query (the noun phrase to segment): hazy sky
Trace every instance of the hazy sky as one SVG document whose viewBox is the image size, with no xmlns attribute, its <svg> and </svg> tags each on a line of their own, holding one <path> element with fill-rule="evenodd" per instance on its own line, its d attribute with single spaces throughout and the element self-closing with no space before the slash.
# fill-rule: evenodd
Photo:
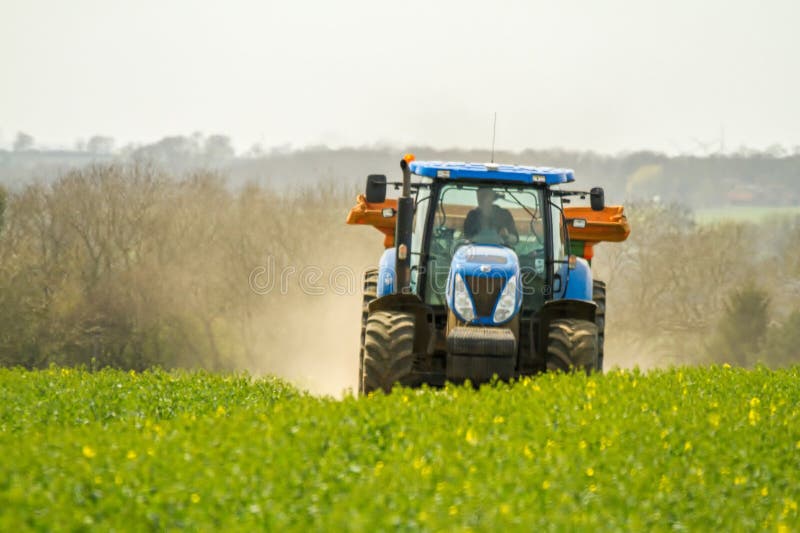
<svg viewBox="0 0 800 533">
<path fill-rule="evenodd" d="M 723 131 L 726 148 L 800 145 L 800 0 L 748 0 L 442 1 L 339 1 L 77 0 L 0 0 L 0 143 L 7 146 L 20 129 L 47 144 L 69 146 L 96 133 L 114 136 L 120 144 L 197 131 L 230 134 L 238 147 L 292 145 L 428 144 L 438 147 L 489 147 L 493 111 L 498 113 L 497 146 L 504 149 L 562 147 L 610 152 L 646 148 L 675 152 L 701 151 L 701 143 L 719 143 Z"/>
</svg>

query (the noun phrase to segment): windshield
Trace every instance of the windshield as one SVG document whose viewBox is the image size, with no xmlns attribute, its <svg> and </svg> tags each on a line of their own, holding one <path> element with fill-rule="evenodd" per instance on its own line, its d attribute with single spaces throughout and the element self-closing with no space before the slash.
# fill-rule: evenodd
<svg viewBox="0 0 800 533">
<path fill-rule="evenodd" d="M 523 284 L 536 285 L 535 277 L 543 285 L 545 262 L 545 246 L 542 189 L 509 185 L 481 185 L 447 184 L 440 189 L 430 241 L 425 300 L 432 305 L 444 305 L 446 284 L 450 263 L 455 250 L 461 245 L 469 243 L 504 245 L 514 250 L 519 258 L 523 277 Z"/>
</svg>

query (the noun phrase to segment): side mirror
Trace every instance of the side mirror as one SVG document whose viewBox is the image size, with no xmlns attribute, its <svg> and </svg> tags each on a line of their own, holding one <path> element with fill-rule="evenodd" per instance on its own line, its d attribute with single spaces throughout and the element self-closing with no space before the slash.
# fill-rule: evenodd
<svg viewBox="0 0 800 533">
<path fill-rule="evenodd" d="M 386 200 L 387 180 L 385 175 L 372 174 L 367 177 L 366 190 L 366 201 L 369 203 L 382 203 Z"/>
<path fill-rule="evenodd" d="M 590 198 L 591 206 L 592 210 L 597 211 L 602 211 L 605 207 L 604 192 L 603 188 L 599 187 L 593 187 L 590 192 Z"/>
</svg>

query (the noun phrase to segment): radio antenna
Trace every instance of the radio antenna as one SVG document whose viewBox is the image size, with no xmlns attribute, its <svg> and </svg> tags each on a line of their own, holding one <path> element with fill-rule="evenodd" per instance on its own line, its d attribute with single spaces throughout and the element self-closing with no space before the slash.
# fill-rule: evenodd
<svg viewBox="0 0 800 533">
<path fill-rule="evenodd" d="M 496 136 L 496 125 L 497 113 L 495 110 L 494 114 L 493 127 L 492 140 L 491 159 L 491 163 L 494 163 L 495 144 Z"/>
</svg>

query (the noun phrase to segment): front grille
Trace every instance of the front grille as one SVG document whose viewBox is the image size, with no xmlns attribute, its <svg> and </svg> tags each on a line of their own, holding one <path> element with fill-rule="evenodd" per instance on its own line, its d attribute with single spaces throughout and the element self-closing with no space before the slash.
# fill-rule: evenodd
<svg viewBox="0 0 800 533">
<path fill-rule="evenodd" d="M 477 317 L 490 317 L 503 286 L 503 278 L 498 277 L 466 276 L 466 280 L 469 288 L 472 294 L 476 309 L 475 309 Z"/>
</svg>

